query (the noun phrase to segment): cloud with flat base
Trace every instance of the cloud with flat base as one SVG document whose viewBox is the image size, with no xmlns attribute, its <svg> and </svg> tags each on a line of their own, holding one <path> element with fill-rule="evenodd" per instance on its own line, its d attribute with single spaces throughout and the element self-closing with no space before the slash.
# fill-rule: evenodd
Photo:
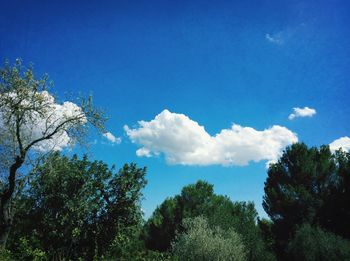
<svg viewBox="0 0 350 261">
<path fill-rule="evenodd" d="M 166 162 L 170 164 L 193 165 L 205 166 L 212 165 L 232 166 L 233 165 L 242 166 L 247 165 L 251 162 L 267 161 L 269 163 L 276 162 L 285 147 L 298 141 L 297 135 L 285 127 L 276 125 L 260 131 L 250 127 L 244 127 L 234 123 L 230 128 L 222 130 L 213 136 L 208 133 L 205 128 L 184 114 L 173 113 L 165 109 L 151 121 L 138 121 L 138 128 L 131 128 L 126 125 L 124 127 L 126 134 L 132 142 L 140 146 L 136 152 L 137 156 L 144 157 L 153 157 L 161 154 L 165 155 Z"/>
</svg>

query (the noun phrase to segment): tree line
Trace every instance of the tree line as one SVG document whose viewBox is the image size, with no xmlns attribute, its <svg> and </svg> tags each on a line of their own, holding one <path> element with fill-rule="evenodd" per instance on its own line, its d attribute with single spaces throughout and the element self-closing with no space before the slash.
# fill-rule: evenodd
<svg viewBox="0 0 350 261">
<path fill-rule="evenodd" d="M 100 161 L 90 161 L 86 156 L 80 159 L 76 156 L 69 158 L 58 152 L 50 154 L 36 169 L 27 187 L 16 201 L 15 224 L 12 228 L 6 247 L 2 253 L 4 259 L 7 255 L 8 260 L 348 260 L 350 256 L 349 225 L 348 218 L 350 213 L 349 196 L 350 154 L 340 150 L 333 154 L 327 146 L 309 148 L 300 142 L 287 148 L 278 162 L 270 166 L 265 184 L 264 208 L 271 219 L 259 219 L 254 203 L 233 201 L 226 196 L 216 194 L 212 185 L 202 180 L 184 187 L 178 195 L 166 199 L 156 209 L 148 220 L 143 219 L 140 203 L 142 196 L 142 190 L 146 185 L 146 168 L 141 168 L 134 164 L 126 164 L 119 170 Z"/>
<path fill-rule="evenodd" d="M 270 219 L 260 219 L 253 203 L 234 201 L 227 196 L 215 194 L 213 185 L 201 180 L 183 187 L 179 194 L 165 199 L 145 221 L 141 208 L 142 192 L 147 183 L 146 177 L 147 169 L 134 163 L 126 164 L 119 169 L 106 163 L 75 155 L 68 157 L 55 148 L 54 139 L 62 143 L 62 137 L 75 142 L 84 137 L 86 125 L 93 126 L 104 133 L 104 116 L 92 106 L 92 99 L 82 99 L 78 107 L 69 104 L 68 108 L 75 108 L 73 113 L 58 113 L 57 108 L 61 109 L 48 94 L 45 77 L 36 80 L 31 67 L 23 71 L 19 60 L 13 67 L 7 63 L 0 71 L 0 154 L 1 158 L 0 201 L 0 260 L 149 260 L 178 261 L 206 260 L 211 261 L 250 260 L 350 260 L 350 153 L 340 150 L 333 152 L 327 146 L 309 147 L 303 143 L 296 143 L 286 148 L 278 161 L 269 166 L 264 187 L 263 206 Z M 43 142 L 52 148 L 48 151 L 42 151 Z M 29 129 L 35 123 L 40 132 Z"/>
</svg>

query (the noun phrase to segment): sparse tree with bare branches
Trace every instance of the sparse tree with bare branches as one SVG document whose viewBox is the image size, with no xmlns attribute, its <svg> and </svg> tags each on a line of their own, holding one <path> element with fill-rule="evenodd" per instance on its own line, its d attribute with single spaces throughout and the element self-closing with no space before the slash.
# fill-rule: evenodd
<svg viewBox="0 0 350 261">
<path fill-rule="evenodd" d="M 19 175 L 19 169 L 27 164 L 30 159 L 35 159 L 48 152 L 60 150 L 74 143 L 83 141 L 88 127 L 93 126 L 102 131 L 105 120 L 101 113 L 92 106 L 92 99 L 78 99 L 78 103 L 68 102 L 59 103 L 48 90 L 51 85 L 46 75 L 38 79 L 34 77 L 32 66 L 25 68 L 22 64 L 18 58 L 13 66 L 6 61 L 4 67 L 0 69 L 0 174 L 0 248 L 6 246 L 7 238 L 13 224 L 14 210 L 14 200 L 19 188 L 24 186 L 26 176 Z"/>
</svg>

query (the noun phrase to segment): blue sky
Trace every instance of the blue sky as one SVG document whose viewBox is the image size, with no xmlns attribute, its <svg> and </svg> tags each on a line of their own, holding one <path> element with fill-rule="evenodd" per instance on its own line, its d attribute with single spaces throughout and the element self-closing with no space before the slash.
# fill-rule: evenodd
<svg viewBox="0 0 350 261">
<path fill-rule="evenodd" d="M 261 206 L 264 182 L 266 178 L 266 160 L 251 162 L 245 166 L 214 164 L 191 164 L 191 159 L 184 165 L 177 161 L 170 165 L 166 159 L 170 152 L 157 141 L 147 139 L 138 132 L 139 136 L 133 140 L 124 129 L 124 125 L 139 132 L 138 120 L 149 122 L 167 108 L 175 119 L 180 114 L 186 115 L 188 120 L 181 119 L 188 123 L 196 122 L 205 128 L 205 132 L 212 138 L 224 129 L 229 130 L 233 123 L 259 131 L 266 130 L 277 124 L 296 134 L 299 140 L 311 146 L 330 143 L 342 137 L 350 136 L 349 114 L 350 54 L 350 4 L 346 1 L 272 1 L 133 1 L 38 1 L 14 1 L 3 1 L 0 10 L 0 60 L 21 57 L 25 63 L 33 62 L 35 70 L 39 74 L 47 72 L 55 84 L 54 90 L 61 98 L 66 93 L 92 93 L 97 106 L 103 108 L 108 116 L 107 129 L 123 141 L 119 144 L 112 144 L 100 137 L 90 148 L 89 154 L 92 159 L 100 159 L 119 166 L 125 162 L 136 162 L 141 166 L 148 166 L 148 184 L 144 192 L 143 208 L 147 217 L 166 197 L 179 193 L 182 187 L 199 179 L 203 179 L 213 184 L 217 193 L 228 195 L 233 200 L 253 200 L 260 215 L 266 216 Z M 297 117 L 292 120 L 287 119 L 295 107 L 307 107 L 315 109 L 316 113 L 310 117 Z M 138 157 L 135 151 L 143 147 L 145 142 L 154 142 L 149 147 L 160 155 L 151 157 Z"/>
</svg>

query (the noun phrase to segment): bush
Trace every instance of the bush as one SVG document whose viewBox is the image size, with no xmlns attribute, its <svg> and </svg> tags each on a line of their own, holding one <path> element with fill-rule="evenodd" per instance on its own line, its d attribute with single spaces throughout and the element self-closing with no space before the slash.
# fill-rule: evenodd
<svg viewBox="0 0 350 261">
<path fill-rule="evenodd" d="M 119 231 L 115 237 L 107 253 L 107 257 L 102 260 L 111 261 L 109 260 L 127 261 L 131 260 L 136 261 L 166 261 L 170 260 L 168 253 L 161 253 L 156 251 L 152 251 L 145 249 L 144 244 L 140 237 L 141 230 L 141 226 L 131 226 L 131 227 L 118 228 Z"/>
<path fill-rule="evenodd" d="M 0 260 L 3 261 L 12 261 L 13 259 L 10 251 L 6 249 L 0 248 Z"/>
<path fill-rule="evenodd" d="M 239 235 L 231 229 L 227 231 L 224 231 L 218 228 L 212 229 L 210 228 L 206 219 L 200 216 L 192 219 L 185 219 L 183 224 L 185 231 L 177 236 L 172 246 L 173 250 L 174 258 L 179 260 L 194 261 L 200 260 L 207 261 L 237 261 L 246 260 L 246 255 L 243 243 Z"/>
<path fill-rule="evenodd" d="M 297 230 L 293 239 L 289 244 L 288 252 L 293 260 L 317 261 L 340 260 L 350 260 L 350 241 L 346 240 L 341 237 L 329 232 L 327 232 L 317 227 L 312 227 L 308 224 L 304 224 Z"/>
<path fill-rule="evenodd" d="M 16 253 L 17 260 L 39 261 L 44 261 L 48 260 L 47 256 L 45 252 L 37 248 L 35 248 L 30 244 L 29 240 L 23 237 L 22 236 L 19 240 L 19 244 L 18 253 Z"/>
</svg>

